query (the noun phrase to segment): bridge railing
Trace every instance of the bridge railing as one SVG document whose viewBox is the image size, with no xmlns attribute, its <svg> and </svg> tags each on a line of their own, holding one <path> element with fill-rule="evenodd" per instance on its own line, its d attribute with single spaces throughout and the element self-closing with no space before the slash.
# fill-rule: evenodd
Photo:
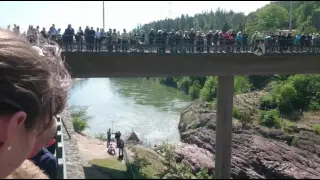
<svg viewBox="0 0 320 180">
<path fill-rule="evenodd" d="M 66 167 L 65 152 L 63 135 L 62 130 L 62 121 L 61 116 L 58 115 L 56 118 L 57 120 L 57 126 L 56 143 L 56 157 L 58 162 L 57 175 L 57 179 L 67 179 Z"/>
<path fill-rule="evenodd" d="M 73 36 L 67 36 L 65 35 L 60 39 L 55 40 L 60 44 L 65 51 L 87 51 L 92 52 L 96 51 L 113 52 L 137 52 L 160 53 L 232 53 L 251 53 L 255 51 L 260 50 L 266 53 L 316 53 L 320 53 L 320 41 L 318 40 L 305 41 L 297 42 L 293 40 L 257 40 L 248 42 L 246 41 L 238 41 L 234 39 L 218 39 L 210 41 L 202 39 L 169 39 L 171 38 L 163 39 L 153 39 L 152 41 L 140 40 L 123 40 L 119 39 L 116 41 L 106 38 L 100 39 L 98 40 L 93 38 L 82 38 L 74 41 Z"/>
</svg>

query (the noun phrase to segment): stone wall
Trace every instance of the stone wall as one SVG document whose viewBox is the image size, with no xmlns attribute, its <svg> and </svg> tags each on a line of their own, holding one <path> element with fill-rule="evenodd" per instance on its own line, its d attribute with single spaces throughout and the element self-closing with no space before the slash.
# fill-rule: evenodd
<svg viewBox="0 0 320 180">
<path fill-rule="evenodd" d="M 62 127 L 64 140 L 65 154 L 66 164 L 67 178 L 70 179 L 85 179 L 84 171 L 81 160 L 80 155 L 79 149 L 77 143 L 76 138 L 74 138 L 75 134 L 74 127 L 73 129 L 72 119 L 70 115 L 70 112 L 67 107 L 61 114 L 62 119 L 66 127 L 65 129 L 62 125 Z M 70 139 L 67 132 L 68 131 L 71 137 Z"/>
</svg>

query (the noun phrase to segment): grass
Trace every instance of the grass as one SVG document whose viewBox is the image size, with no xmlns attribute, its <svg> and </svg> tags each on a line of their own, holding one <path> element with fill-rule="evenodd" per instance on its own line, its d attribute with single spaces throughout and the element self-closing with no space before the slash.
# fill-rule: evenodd
<svg viewBox="0 0 320 180">
<path fill-rule="evenodd" d="M 151 164 L 142 170 L 142 172 L 143 176 L 136 172 L 136 174 L 135 172 L 136 178 L 142 179 L 146 178 L 153 179 L 159 179 L 159 173 L 164 171 L 165 169 L 165 164 L 164 166 L 162 157 L 151 150 L 146 149 L 142 147 L 134 146 L 130 148 L 132 152 L 138 152 L 140 156 L 145 157 L 147 157 Z"/>
<path fill-rule="evenodd" d="M 88 162 L 90 164 L 98 168 L 102 173 L 111 178 L 116 179 L 130 179 L 130 176 L 127 171 L 126 165 L 120 161 L 115 157 L 111 157 L 113 158 L 103 159 L 94 159 Z"/>
<path fill-rule="evenodd" d="M 312 128 L 317 135 L 320 135 L 320 124 L 314 124 L 313 123 Z"/>
</svg>

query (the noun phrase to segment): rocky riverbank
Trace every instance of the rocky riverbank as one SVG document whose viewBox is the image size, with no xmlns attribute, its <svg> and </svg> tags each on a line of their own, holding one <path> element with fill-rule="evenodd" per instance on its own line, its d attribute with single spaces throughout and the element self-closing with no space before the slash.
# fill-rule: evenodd
<svg viewBox="0 0 320 180">
<path fill-rule="evenodd" d="M 319 157 L 320 137 L 306 129 L 297 129 L 295 137 L 280 130 L 272 130 L 252 125 L 252 128 L 245 130 L 235 126 L 233 127 L 232 148 L 232 165 L 231 174 L 232 178 L 292 178 L 296 179 L 305 178 L 320 178 L 320 159 Z M 176 160 L 179 162 L 183 162 L 189 165 L 194 173 L 200 170 L 201 167 L 207 167 L 212 173 L 214 169 L 216 112 L 210 108 L 210 104 L 198 101 L 195 101 L 182 112 L 179 124 L 179 128 L 182 144 L 180 144 L 176 150 L 177 155 Z M 294 146 L 288 145 L 288 142 L 293 141 L 294 137 Z"/>
</svg>

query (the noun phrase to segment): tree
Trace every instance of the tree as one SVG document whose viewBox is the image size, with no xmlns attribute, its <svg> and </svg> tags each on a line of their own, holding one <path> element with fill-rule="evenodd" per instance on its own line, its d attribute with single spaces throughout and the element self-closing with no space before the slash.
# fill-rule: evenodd
<svg viewBox="0 0 320 180">
<path fill-rule="evenodd" d="M 266 5 L 257 15 L 258 21 L 258 25 L 260 30 L 271 29 L 275 29 L 281 27 L 283 27 L 284 24 L 288 22 L 288 11 L 284 8 L 279 5 L 275 4 L 268 4 L 270 5 Z"/>
</svg>

